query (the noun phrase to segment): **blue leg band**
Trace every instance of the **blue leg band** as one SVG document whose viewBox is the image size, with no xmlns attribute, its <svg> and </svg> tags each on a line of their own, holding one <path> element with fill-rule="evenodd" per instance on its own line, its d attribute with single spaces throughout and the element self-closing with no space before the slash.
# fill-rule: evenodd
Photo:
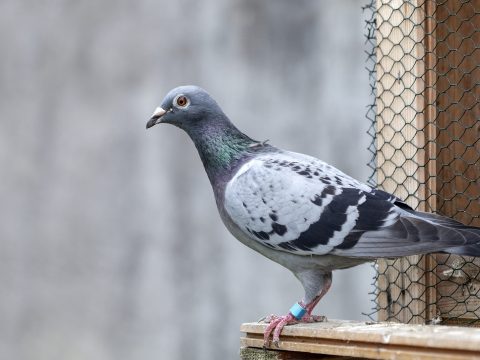
<svg viewBox="0 0 480 360">
<path fill-rule="evenodd" d="M 306 309 L 302 307 L 299 303 L 295 303 L 290 309 L 289 311 L 297 320 L 301 320 L 307 311 Z"/>
</svg>

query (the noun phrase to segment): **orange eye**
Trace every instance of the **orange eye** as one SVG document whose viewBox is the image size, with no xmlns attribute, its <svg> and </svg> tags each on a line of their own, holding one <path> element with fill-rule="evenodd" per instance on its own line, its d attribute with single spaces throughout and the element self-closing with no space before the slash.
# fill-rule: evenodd
<svg viewBox="0 0 480 360">
<path fill-rule="evenodd" d="M 188 103 L 188 99 L 184 96 L 183 95 L 179 96 L 176 100 L 176 104 L 181 107 L 185 107 Z"/>
</svg>

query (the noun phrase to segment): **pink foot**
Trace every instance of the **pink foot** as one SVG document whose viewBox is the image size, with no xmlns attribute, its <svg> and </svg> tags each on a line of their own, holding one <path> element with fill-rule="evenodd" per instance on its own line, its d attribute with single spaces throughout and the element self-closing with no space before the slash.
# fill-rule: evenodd
<svg viewBox="0 0 480 360">
<path fill-rule="evenodd" d="M 301 320 L 297 320 L 290 312 L 289 314 L 281 316 L 273 315 L 273 314 L 266 317 L 263 321 L 269 324 L 264 332 L 264 346 L 268 346 L 269 342 L 269 338 L 273 331 L 273 336 L 272 340 L 275 346 L 279 348 L 279 337 L 285 325 L 291 325 L 301 323 L 307 323 L 322 322 L 327 321 L 327 318 L 324 316 L 313 315 L 306 313 Z"/>
<path fill-rule="evenodd" d="M 272 340 L 275 346 L 279 348 L 279 337 L 282 330 L 285 325 L 294 324 L 300 322 L 296 319 L 295 319 L 293 315 L 289 313 L 289 314 L 281 316 L 273 315 L 268 316 L 264 321 L 270 324 L 265 328 L 264 337 L 264 346 L 268 346 L 270 336 L 273 331 L 273 336 Z"/>
<path fill-rule="evenodd" d="M 305 304 L 303 300 L 293 306 L 288 314 L 283 316 L 271 315 L 267 316 L 263 321 L 269 324 L 264 332 L 264 346 L 268 347 L 270 335 L 273 333 L 272 340 L 277 349 L 279 346 L 279 336 L 285 325 L 296 324 L 300 322 L 305 323 L 322 322 L 327 320 L 325 316 L 311 315 L 314 308 L 325 294 L 327 293 L 331 285 L 331 273 L 323 275 L 324 282 L 317 296 L 313 300 L 306 304 Z M 292 314 L 298 314 L 296 315 L 302 318 L 299 320 Z"/>
</svg>

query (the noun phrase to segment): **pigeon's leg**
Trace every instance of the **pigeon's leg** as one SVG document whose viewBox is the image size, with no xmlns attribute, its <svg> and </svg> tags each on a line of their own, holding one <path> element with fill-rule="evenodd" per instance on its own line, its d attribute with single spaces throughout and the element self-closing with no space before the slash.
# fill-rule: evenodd
<svg viewBox="0 0 480 360">
<path fill-rule="evenodd" d="M 300 279 L 305 290 L 305 296 L 303 300 L 293 306 L 288 314 L 281 316 L 271 315 L 264 320 L 269 324 L 264 332 L 264 343 L 266 347 L 268 344 L 270 335 L 273 333 L 272 341 L 278 347 L 280 333 L 285 325 L 295 324 L 301 322 L 309 322 L 324 321 L 326 317 L 320 316 L 315 316 L 311 314 L 314 308 L 331 287 L 332 281 L 331 273 L 327 273 L 309 270 L 305 272 L 294 274 Z"/>
<path fill-rule="evenodd" d="M 331 273 L 324 275 L 324 280 L 323 287 L 313 301 L 307 304 L 306 307 L 307 313 L 302 317 L 302 322 L 322 322 L 326 320 L 325 316 L 312 315 L 313 310 L 318 303 L 329 290 L 332 284 L 332 278 Z"/>
</svg>

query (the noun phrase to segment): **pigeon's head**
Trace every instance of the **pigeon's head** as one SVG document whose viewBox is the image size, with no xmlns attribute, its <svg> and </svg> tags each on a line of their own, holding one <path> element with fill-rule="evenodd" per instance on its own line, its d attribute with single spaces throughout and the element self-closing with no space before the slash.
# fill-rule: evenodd
<svg viewBox="0 0 480 360">
<path fill-rule="evenodd" d="M 172 124 L 187 131 L 187 132 L 193 127 L 200 126 L 208 119 L 213 119 L 224 118 L 223 113 L 218 105 L 205 90 L 197 86 L 190 85 L 188 86 L 182 86 L 175 88 L 168 93 L 162 102 L 160 106 L 156 108 L 151 118 L 146 125 L 147 129 L 157 124 L 164 123 Z"/>
</svg>

